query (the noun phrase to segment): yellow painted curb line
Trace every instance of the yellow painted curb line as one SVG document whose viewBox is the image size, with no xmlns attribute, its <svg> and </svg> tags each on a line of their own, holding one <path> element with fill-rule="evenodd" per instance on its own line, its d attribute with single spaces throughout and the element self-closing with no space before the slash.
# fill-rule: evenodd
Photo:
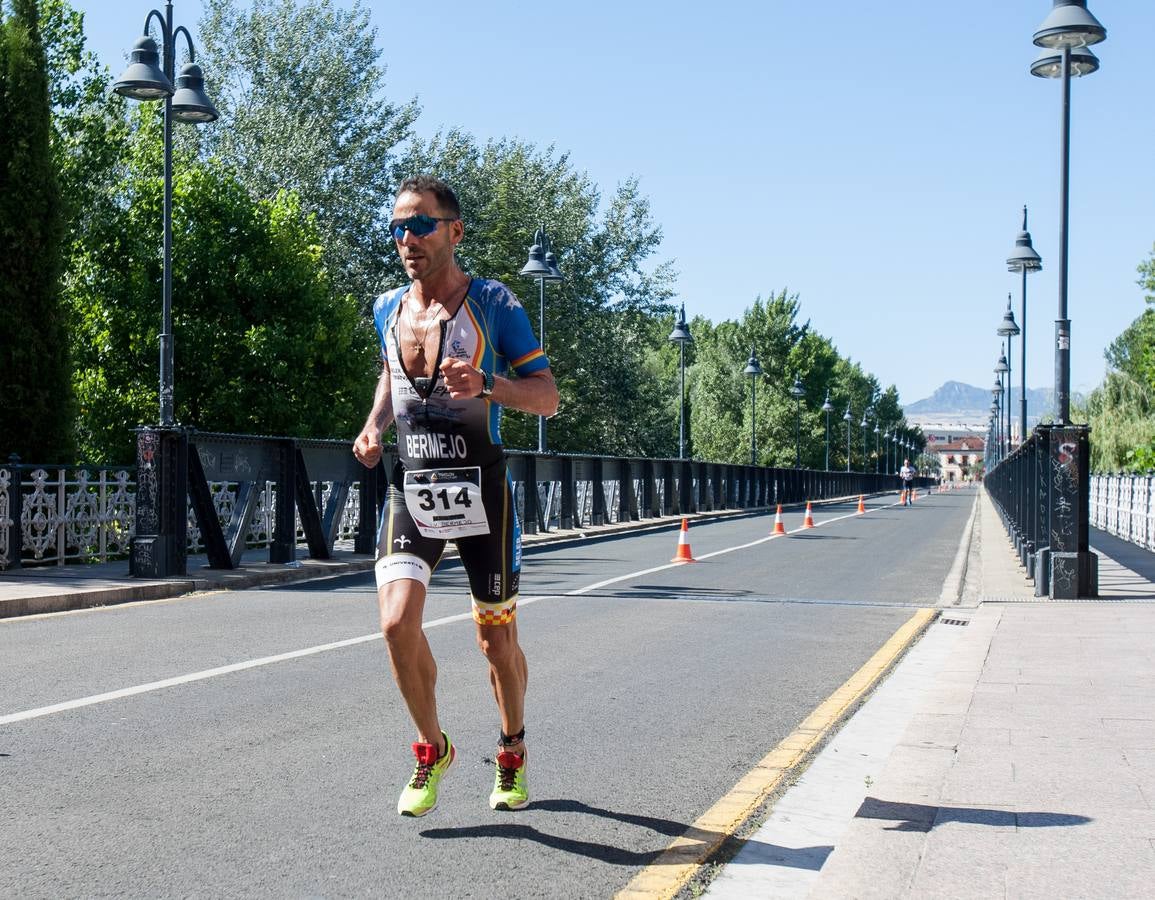
<svg viewBox="0 0 1155 900">
<path fill-rule="evenodd" d="M 803 761 L 841 718 L 878 680 L 900 654 L 939 614 L 937 609 L 920 609 L 853 675 L 829 697 L 790 735 L 781 742 L 738 782 L 732 790 L 699 818 L 616 896 L 616 900 L 670 900 L 685 886 L 716 849 L 735 832 L 791 772 L 793 768 Z"/>
</svg>

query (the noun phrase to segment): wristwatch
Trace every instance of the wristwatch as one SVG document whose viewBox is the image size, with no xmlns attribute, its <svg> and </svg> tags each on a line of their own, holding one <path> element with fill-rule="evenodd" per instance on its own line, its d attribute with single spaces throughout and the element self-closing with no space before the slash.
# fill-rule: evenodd
<svg viewBox="0 0 1155 900">
<path fill-rule="evenodd" d="M 481 390 L 477 396 L 480 398 L 487 398 L 492 395 L 494 388 L 494 373 L 484 370 L 479 370 L 482 376 L 483 381 Z"/>
</svg>

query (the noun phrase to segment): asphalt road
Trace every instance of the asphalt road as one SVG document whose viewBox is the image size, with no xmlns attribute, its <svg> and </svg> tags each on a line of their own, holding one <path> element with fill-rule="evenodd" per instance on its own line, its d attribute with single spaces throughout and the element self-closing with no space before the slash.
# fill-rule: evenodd
<svg viewBox="0 0 1155 900">
<path fill-rule="evenodd" d="M 869 515 L 853 516 L 854 506 L 817 508 L 818 529 L 765 541 L 774 517 L 752 516 L 696 525 L 689 533 L 695 564 L 668 566 L 678 540 L 675 530 L 537 548 L 525 554 L 519 624 L 530 667 L 527 726 L 532 804 L 518 813 L 495 813 L 487 807 L 498 722 L 484 662 L 475 645 L 463 572 L 448 564 L 436 575 L 426 613 L 428 637 L 439 663 L 439 714 L 461 753 L 434 814 L 415 820 L 396 816 L 396 796 L 411 770 L 412 728 L 391 678 L 377 627 L 372 573 L 278 588 L 232 592 L 0 622 L 0 896 L 611 897 L 865 662 L 914 611 L 937 602 L 974 499 L 968 493 L 926 496 L 907 510 L 872 501 Z M 785 516 L 788 530 L 802 524 L 798 513 Z"/>
</svg>

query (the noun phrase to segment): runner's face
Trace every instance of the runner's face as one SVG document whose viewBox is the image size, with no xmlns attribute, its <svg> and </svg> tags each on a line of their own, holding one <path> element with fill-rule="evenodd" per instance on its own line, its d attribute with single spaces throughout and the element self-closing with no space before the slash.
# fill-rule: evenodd
<svg viewBox="0 0 1155 900">
<path fill-rule="evenodd" d="M 463 236 L 463 227 L 460 219 L 452 222 L 440 222 L 432 233 L 420 238 L 406 230 L 400 240 L 394 239 L 407 275 L 413 280 L 421 280 L 439 276 L 454 264 L 454 249 Z M 416 193 L 406 191 L 397 197 L 392 217 L 398 220 L 421 214 L 437 218 L 445 217 L 448 213 L 440 208 L 434 195 L 430 193 Z"/>
</svg>

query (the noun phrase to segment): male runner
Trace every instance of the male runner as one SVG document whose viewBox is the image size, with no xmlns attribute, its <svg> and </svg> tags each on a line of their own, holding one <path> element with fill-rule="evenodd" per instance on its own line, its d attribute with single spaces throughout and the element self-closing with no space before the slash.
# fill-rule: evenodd
<svg viewBox="0 0 1155 900">
<path fill-rule="evenodd" d="M 910 465 L 909 459 L 904 459 L 903 464 L 899 471 L 903 486 L 901 494 L 902 506 L 908 506 L 911 504 L 911 498 L 912 484 L 915 471 Z"/>
<path fill-rule="evenodd" d="M 382 294 L 373 306 L 384 363 L 367 422 L 354 444 L 354 454 L 365 466 L 375 466 L 381 457 L 380 434 L 396 421 L 399 459 L 379 528 L 376 571 L 381 622 L 395 679 L 417 729 L 415 769 L 397 804 L 400 815 L 423 816 L 436 806 L 441 777 L 454 761 L 455 748 L 439 722 L 435 697 L 436 665 L 421 625 L 429 580 L 449 538 L 455 541 L 469 579 L 478 643 L 487 660 L 501 721 L 492 809 L 519 809 L 528 803 L 523 716 L 528 664 L 519 645 L 515 617 L 520 565 L 520 532 L 499 431 L 502 405 L 547 417 L 557 412 L 558 393 L 548 362 L 520 303 L 501 282 L 468 277 L 459 267 L 453 253 L 465 234 L 456 194 L 440 179 L 420 175 L 403 181 L 396 197 L 391 231 L 411 285 Z M 504 376 L 511 367 L 518 378 Z"/>
</svg>

